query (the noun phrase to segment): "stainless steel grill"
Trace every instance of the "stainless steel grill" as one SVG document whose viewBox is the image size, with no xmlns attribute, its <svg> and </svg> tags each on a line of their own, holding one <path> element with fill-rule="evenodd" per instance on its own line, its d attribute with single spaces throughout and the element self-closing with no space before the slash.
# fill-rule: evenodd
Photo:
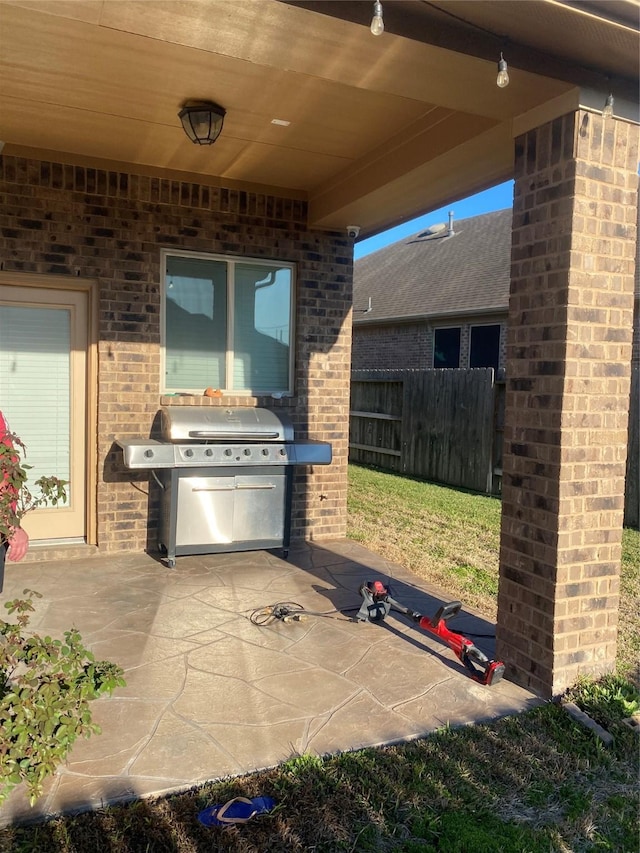
<svg viewBox="0 0 640 853">
<path fill-rule="evenodd" d="M 175 556 L 232 551 L 282 548 L 287 556 L 290 538 L 292 475 L 294 466 L 330 464 L 332 457 L 331 445 L 325 442 L 295 439 L 292 424 L 287 416 L 268 409 L 183 406 L 161 408 L 161 439 L 118 439 L 126 468 L 133 470 L 149 469 L 162 489 L 161 513 L 158 545 L 169 566 L 175 566 Z"/>
</svg>

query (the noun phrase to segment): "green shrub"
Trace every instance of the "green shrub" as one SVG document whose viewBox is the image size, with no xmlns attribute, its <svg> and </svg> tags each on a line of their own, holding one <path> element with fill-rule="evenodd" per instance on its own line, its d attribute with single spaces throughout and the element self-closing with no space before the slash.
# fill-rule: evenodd
<svg viewBox="0 0 640 853">
<path fill-rule="evenodd" d="M 640 712 L 640 692 L 632 682 L 623 676 L 616 674 L 608 674 L 597 680 L 586 677 L 582 678 L 568 692 L 567 697 L 577 704 L 580 708 L 604 728 L 610 729 L 623 720 Z"/>
<path fill-rule="evenodd" d="M 4 604 L 10 614 L 17 613 L 16 623 L 0 620 L 0 805 L 15 786 L 27 782 L 31 805 L 41 795 L 43 782 L 66 757 L 72 745 L 80 734 L 86 737 L 101 730 L 92 721 L 89 702 L 125 683 L 122 670 L 113 663 L 98 660 L 83 646 L 80 634 L 74 629 L 65 632 L 63 641 L 27 632 L 29 613 L 34 611 L 32 597 L 42 597 L 31 590 L 24 590 L 25 599 L 16 599 Z"/>
</svg>

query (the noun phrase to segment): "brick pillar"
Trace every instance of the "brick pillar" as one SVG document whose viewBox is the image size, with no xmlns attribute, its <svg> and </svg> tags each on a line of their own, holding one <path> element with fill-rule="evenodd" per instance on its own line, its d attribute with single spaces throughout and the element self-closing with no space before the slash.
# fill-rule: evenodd
<svg viewBox="0 0 640 853">
<path fill-rule="evenodd" d="M 615 666 L 630 376 L 637 204 L 638 127 L 578 110 L 517 138 L 515 150 L 515 187 L 507 367 L 502 525 L 498 606 L 497 655 L 507 663 L 507 676 L 548 698 L 562 693 L 580 674 L 601 675 Z"/>
</svg>

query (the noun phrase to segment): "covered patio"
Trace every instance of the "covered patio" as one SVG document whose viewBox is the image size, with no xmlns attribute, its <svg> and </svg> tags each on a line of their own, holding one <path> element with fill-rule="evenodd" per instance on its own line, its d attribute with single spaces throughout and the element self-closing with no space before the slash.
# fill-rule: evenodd
<svg viewBox="0 0 640 853">
<path fill-rule="evenodd" d="M 384 34 L 371 35 L 371 2 L 280 2 L 276 0 L 200 0 L 193 2 L 94 0 L 5 0 L 0 6 L 2 38 L 0 108 L 0 181 L 4 202 L 0 240 L 0 306 L 73 292 L 88 314 L 81 345 L 86 361 L 78 423 L 83 431 L 74 486 L 86 483 L 73 536 L 92 554 L 78 580 L 91 598 L 103 593 L 102 560 L 132 562 L 143 579 L 141 597 L 157 598 L 144 579 L 154 546 L 159 502 L 151 480 L 128 477 L 114 442 L 119 436 L 151 435 L 158 407 L 185 403 L 165 392 L 163 251 L 287 262 L 296 271 L 290 395 L 276 403 L 288 409 L 301 436 L 332 442 L 334 464 L 298 475 L 294 489 L 293 534 L 306 554 L 345 535 L 353 234 L 365 237 L 509 178 L 515 179 L 504 462 L 503 517 L 497 655 L 506 660 L 509 679 L 545 697 L 557 695 L 581 673 L 600 674 L 614 667 L 627 432 L 638 194 L 638 12 L 636 2 L 386 1 Z M 177 114 L 190 99 L 213 101 L 226 111 L 223 130 L 213 146 L 194 146 L 184 134 Z M 225 389 L 217 403 L 198 398 L 198 405 L 274 405 L 273 398 Z M 330 744 L 326 726 L 296 733 L 296 743 Z M 193 572 L 209 572 L 243 558 L 226 556 L 206 565 L 196 558 Z M 55 562 L 37 578 L 49 588 L 65 549 L 60 540 Z M 500 55 L 508 62 L 510 81 L 506 89 L 495 84 Z"/>
<path fill-rule="evenodd" d="M 303 754 L 322 755 L 418 738 L 445 726 L 465 725 L 521 712 L 541 703 L 533 693 L 504 680 L 490 687 L 474 682 L 448 647 L 395 612 L 381 624 L 356 621 L 360 584 L 378 578 L 390 584 L 397 601 L 432 616 L 447 595 L 353 542 L 342 540 L 296 546 L 285 561 L 276 551 L 181 557 L 173 571 L 145 553 L 53 561 L 35 548 L 32 562 L 9 569 L 4 595 L 9 600 L 21 596 L 26 586 L 42 593 L 30 626 L 40 634 L 57 635 L 74 624 L 97 659 L 114 660 L 124 668 L 127 686 L 92 704 L 93 721 L 100 724 L 103 733 L 76 742 L 66 763 L 45 784 L 45 793 L 31 809 L 23 785 L 15 790 L 0 810 L 0 826 L 191 788 L 208 780 L 246 774 Z M 493 654 L 495 627 L 465 608 L 450 622 L 450 628 L 468 634 L 487 655 Z M 262 627 L 251 622 L 252 611 L 283 601 L 292 601 L 317 614 L 299 622 L 275 621 Z"/>
</svg>

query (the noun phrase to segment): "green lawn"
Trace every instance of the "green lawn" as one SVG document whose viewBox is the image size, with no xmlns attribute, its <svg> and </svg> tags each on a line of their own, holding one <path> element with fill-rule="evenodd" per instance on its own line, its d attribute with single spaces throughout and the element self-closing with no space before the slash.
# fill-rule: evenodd
<svg viewBox="0 0 640 853">
<path fill-rule="evenodd" d="M 499 498 L 475 494 L 351 464 L 349 469 L 348 514 L 348 536 L 390 560 L 405 566 L 443 590 L 452 599 L 458 599 L 493 620 L 496 616 L 499 557 L 501 504 Z M 640 531 L 625 528 L 623 537 L 618 665 L 618 672 L 637 679 L 640 654 Z"/>
<path fill-rule="evenodd" d="M 351 853 L 371 851 L 409 853 L 580 853 L 594 852 L 637 853 L 637 736 L 621 724 L 616 709 L 609 714 L 609 726 L 615 737 L 614 747 L 608 749 L 556 705 L 550 703 L 531 712 L 492 723 L 442 731 L 408 744 L 360 751 L 326 758 L 301 755 L 272 770 L 208 785 L 179 795 L 139 801 L 31 827 L 0 829 L 1 853 L 202 853 L 221 850 L 235 853 Z M 196 819 L 199 809 L 239 796 L 271 796 L 278 802 L 274 812 L 241 826 L 224 829 L 202 827 Z M 620 685 L 610 684 L 600 690 L 611 698 Z"/>
<path fill-rule="evenodd" d="M 640 696 L 634 684 L 620 674 L 576 686 L 569 697 L 614 735 L 613 747 L 605 748 L 592 732 L 577 724 L 554 702 L 530 712 L 491 723 L 441 731 L 411 743 L 323 758 L 303 754 L 269 771 L 213 783 L 180 795 L 144 800 L 33 826 L 0 830 L 0 853 L 196 853 L 214 851 L 234 853 L 387 853 L 627 853 L 638 853 L 638 735 L 622 721 L 640 708 Z M 352 466 L 350 473 L 349 528 L 351 537 L 437 583 L 452 595 L 490 615 L 495 612 L 500 501 Z M 638 643 L 638 597 L 640 533 L 625 530 L 624 549 L 621 673 Z M 272 796 L 278 803 L 274 813 L 225 830 L 203 828 L 195 817 L 202 808 L 238 796 Z"/>
</svg>

